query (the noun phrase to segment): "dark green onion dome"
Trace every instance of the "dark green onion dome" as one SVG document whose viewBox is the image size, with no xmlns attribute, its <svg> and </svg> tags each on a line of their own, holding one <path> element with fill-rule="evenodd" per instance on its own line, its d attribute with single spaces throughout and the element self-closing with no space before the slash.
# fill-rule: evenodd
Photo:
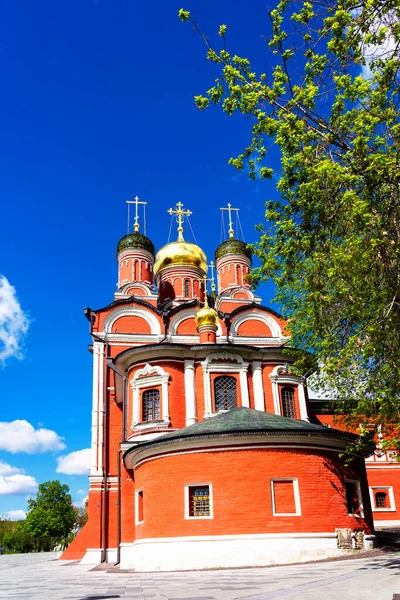
<svg viewBox="0 0 400 600">
<path fill-rule="evenodd" d="M 246 243 L 240 240 L 234 238 L 230 238 L 224 242 L 219 245 L 215 252 L 215 259 L 216 261 L 224 256 L 232 254 L 243 254 L 251 260 L 252 255 L 251 250 L 247 247 Z"/>
<path fill-rule="evenodd" d="M 119 240 L 117 247 L 117 257 L 120 252 L 129 248 L 136 248 L 145 250 L 149 252 L 154 258 L 155 254 L 155 249 L 154 245 L 150 239 L 144 235 L 138 232 L 129 233 Z"/>
</svg>

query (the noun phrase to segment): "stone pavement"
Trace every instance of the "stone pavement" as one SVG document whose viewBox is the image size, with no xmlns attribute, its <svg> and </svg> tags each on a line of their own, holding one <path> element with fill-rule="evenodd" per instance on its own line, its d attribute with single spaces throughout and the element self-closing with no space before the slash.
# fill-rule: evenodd
<svg viewBox="0 0 400 600">
<path fill-rule="evenodd" d="M 112 599 L 135 600 L 231 600 L 235 599 L 254 600 L 268 600 L 276 598 L 318 600 L 339 600 L 343 599 L 360 600 L 391 600 L 394 592 L 400 593 L 400 553 L 391 553 L 359 559 L 276 567 L 233 570 L 164 573 L 127 573 L 92 571 L 90 566 L 58 560 L 55 552 L 42 554 L 8 555 L 0 556 L 0 599 L 37 600 L 103 600 Z"/>
</svg>

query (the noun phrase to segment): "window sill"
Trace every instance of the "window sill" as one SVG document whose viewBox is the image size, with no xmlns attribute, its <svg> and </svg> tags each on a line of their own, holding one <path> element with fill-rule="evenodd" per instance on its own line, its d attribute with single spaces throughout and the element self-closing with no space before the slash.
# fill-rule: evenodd
<svg viewBox="0 0 400 600">
<path fill-rule="evenodd" d="M 152 429 L 152 430 L 163 429 L 170 426 L 170 419 L 164 420 L 157 420 L 140 422 L 132 424 L 131 429 L 134 432 L 147 430 Z"/>
</svg>

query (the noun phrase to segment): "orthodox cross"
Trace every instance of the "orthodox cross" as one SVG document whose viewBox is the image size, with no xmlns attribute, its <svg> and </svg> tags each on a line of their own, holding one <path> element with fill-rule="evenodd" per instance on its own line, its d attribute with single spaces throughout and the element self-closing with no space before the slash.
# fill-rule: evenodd
<svg viewBox="0 0 400 600">
<path fill-rule="evenodd" d="M 233 224 L 232 219 L 232 211 L 237 211 L 237 212 L 241 209 L 237 208 L 233 208 L 231 204 L 229 203 L 228 202 L 227 208 L 220 208 L 221 211 L 228 211 L 229 221 L 229 228 L 228 233 L 230 238 L 233 238 L 234 236 Z"/>
<path fill-rule="evenodd" d="M 211 261 L 209 265 L 209 266 L 211 270 L 211 279 L 210 277 L 211 284 L 211 288 L 212 292 L 215 292 L 216 287 L 215 282 L 214 273 L 215 265 L 214 261 Z"/>
<path fill-rule="evenodd" d="M 175 209 L 170 208 L 167 212 L 171 215 L 176 215 L 176 220 L 178 224 L 178 241 L 184 241 L 183 234 L 182 236 L 183 228 L 183 224 L 184 216 L 188 216 L 188 217 L 193 213 L 189 210 L 184 211 L 182 207 L 184 206 L 181 202 L 177 202 L 179 203 L 176 203 L 177 208 Z"/>
<path fill-rule="evenodd" d="M 127 200 L 126 202 L 128 205 L 128 232 L 129 234 L 130 218 L 130 205 L 133 204 L 135 205 L 134 230 L 134 232 L 139 232 L 139 224 L 138 205 L 147 205 L 147 202 L 138 201 L 140 197 L 136 196 L 133 201 Z"/>
</svg>

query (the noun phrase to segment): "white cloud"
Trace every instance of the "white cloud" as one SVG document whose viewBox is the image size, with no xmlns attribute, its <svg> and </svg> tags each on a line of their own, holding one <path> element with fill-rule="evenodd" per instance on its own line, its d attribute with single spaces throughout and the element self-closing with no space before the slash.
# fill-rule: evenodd
<svg viewBox="0 0 400 600">
<path fill-rule="evenodd" d="M 87 490 L 79 489 L 78 491 L 77 489 L 77 494 L 79 495 L 83 495 L 87 494 Z"/>
<path fill-rule="evenodd" d="M 4 364 L 10 357 L 22 358 L 22 350 L 24 338 L 29 328 L 29 320 L 26 314 L 22 310 L 17 298 L 15 289 L 9 282 L 5 276 L 1 275 L 0 278 L 0 363 Z"/>
<path fill-rule="evenodd" d="M 88 470 L 90 469 L 90 459 L 91 451 L 90 448 L 72 452 L 66 455 L 57 458 L 58 464 L 56 471 L 60 473 L 71 475 L 75 475 L 88 474 Z"/>
<path fill-rule="evenodd" d="M 73 505 L 78 508 L 85 508 L 86 503 L 88 500 L 88 496 L 86 495 L 83 499 L 79 501 L 73 502 Z"/>
<path fill-rule="evenodd" d="M 58 451 L 62 450 L 66 447 L 61 438 L 55 431 L 43 428 L 35 429 L 30 423 L 25 420 L 17 420 L 10 422 L 0 422 L 0 450 L 5 450 L 12 453 L 24 452 L 30 454 L 34 454 L 49 451 Z"/>
<path fill-rule="evenodd" d="M 0 463 L 0 495 L 14 495 L 31 493 L 36 492 L 38 485 L 34 477 L 23 474 L 20 469 L 7 464 L 3 460 Z"/>
<path fill-rule="evenodd" d="M 1 460 L 0 461 L 0 476 L 4 476 L 6 475 L 8 476 L 13 474 L 20 473 L 20 469 L 19 469 L 8 464 Z"/>
<path fill-rule="evenodd" d="M 17 509 L 19 510 L 13 510 L 5 512 L 3 516 L 4 516 L 5 519 L 13 521 L 25 520 L 26 516 L 26 512 L 21 509 Z"/>
<path fill-rule="evenodd" d="M 392 33 L 392 26 L 398 22 L 395 11 L 388 10 L 387 14 L 378 16 L 373 23 L 370 24 L 369 29 L 369 33 L 377 33 L 384 27 L 387 29 L 386 33 L 382 41 L 379 45 L 365 45 L 363 49 L 364 58 L 366 59 L 366 64 L 362 68 L 362 74 L 364 78 L 370 78 L 372 74 L 370 67 L 371 62 L 378 58 L 385 60 L 391 59 L 397 46 L 397 43 L 393 34 Z"/>
</svg>

